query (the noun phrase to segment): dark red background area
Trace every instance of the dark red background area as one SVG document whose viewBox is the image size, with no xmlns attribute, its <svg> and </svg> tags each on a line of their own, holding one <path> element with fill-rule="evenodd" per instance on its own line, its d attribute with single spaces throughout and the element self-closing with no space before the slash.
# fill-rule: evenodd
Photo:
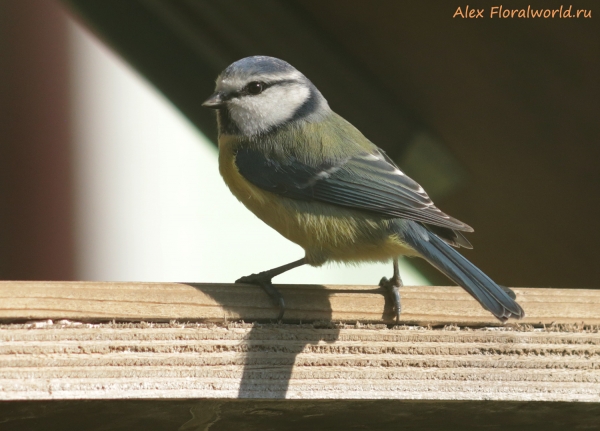
<svg viewBox="0 0 600 431">
<path fill-rule="evenodd" d="M 0 40 L 1 60 L 0 137 L 0 191 L 1 218 L 0 223 L 0 275 L 3 279 L 68 280 L 74 277 L 71 144 L 70 140 L 67 35 L 64 13 L 59 5 L 50 1 L 35 1 L 3 0 L 0 4 L 1 27 Z"/>
</svg>

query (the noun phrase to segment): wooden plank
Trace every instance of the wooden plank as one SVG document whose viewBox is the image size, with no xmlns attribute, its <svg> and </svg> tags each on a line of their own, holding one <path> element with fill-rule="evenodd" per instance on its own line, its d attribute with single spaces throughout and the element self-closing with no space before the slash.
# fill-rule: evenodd
<svg viewBox="0 0 600 431">
<path fill-rule="evenodd" d="M 172 283 L 67 282 L 2 281 L 0 285 L 0 321 L 58 319 L 71 319 L 91 321 L 129 320 L 164 321 L 173 320 L 216 322 L 241 320 L 250 321 L 267 321 L 277 316 L 277 311 L 263 291 L 256 286 L 229 284 Z M 386 302 L 382 289 L 372 286 L 279 285 L 287 304 L 285 322 L 333 321 L 346 322 L 394 323 L 390 304 Z M 444 325 L 502 326 L 490 313 L 482 309 L 474 299 L 459 287 L 405 286 L 402 290 L 402 324 Z M 600 325 L 600 290 L 515 288 L 517 299 L 528 315 L 518 323 L 540 326 L 556 323 Z"/>
<path fill-rule="evenodd" d="M 402 325 L 390 325 L 391 314 L 380 289 L 364 286 L 281 286 L 288 305 L 287 318 L 293 323 L 245 323 L 241 321 L 267 321 L 277 313 L 264 293 L 256 287 L 225 284 L 57 282 L 0 282 L 0 318 L 7 323 L 0 325 L 0 400 L 205 398 L 210 399 L 331 399 L 561 401 L 600 402 L 600 291 L 587 290 L 514 289 L 528 316 L 524 324 L 514 323 L 503 325 L 491 318 L 469 295 L 454 287 L 404 287 Z"/>
<path fill-rule="evenodd" d="M 64 321 L 0 325 L 0 400 L 209 398 L 228 399 L 387 399 L 561 401 L 600 402 L 600 334 L 597 328 L 568 327 L 531 330 L 500 328 L 461 329 L 454 326 L 438 329 L 410 326 L 326 324 L 262 324 L 148 323 L 89 324 Z"/>
</svg>

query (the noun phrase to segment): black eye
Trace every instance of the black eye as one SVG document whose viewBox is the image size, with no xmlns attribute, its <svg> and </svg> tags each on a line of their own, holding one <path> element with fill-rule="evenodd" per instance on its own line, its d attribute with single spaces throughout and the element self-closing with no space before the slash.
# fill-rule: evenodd
<svg viewBox="0 0 600 431">
<path fill-rule="evenodd" d="M 250 94 L 253 95 L 257 95 L 261 93 L 264 89 L 266 85 L 262 82 L 255 81 L 248 83 L 245 87 L 245 91 Z"/>
</svg>

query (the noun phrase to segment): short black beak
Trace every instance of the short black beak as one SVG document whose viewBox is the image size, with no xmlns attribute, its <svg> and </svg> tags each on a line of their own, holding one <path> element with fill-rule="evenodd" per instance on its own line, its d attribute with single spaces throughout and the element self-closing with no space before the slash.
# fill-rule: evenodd
<svg viewBox="0 0 600 431">
<path fill-rule="evenodd" d="M 218 109 L 224 107 L 225 103 L 223 99 L 223 95 L 221 93 L 217 92 L 212 95 L 205 101 L 202 104 L 203 108 L 204 107 L 215 109 Z"/>
</svg>

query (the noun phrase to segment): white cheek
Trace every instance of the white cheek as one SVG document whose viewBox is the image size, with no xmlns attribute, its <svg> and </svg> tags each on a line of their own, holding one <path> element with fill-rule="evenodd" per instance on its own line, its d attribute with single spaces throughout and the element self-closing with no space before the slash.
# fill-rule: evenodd
<svg viewBox="0 0 600 431">
<path fill-rule="evenodd" d="M 259 133 L 272 127 L 283 123 L 292 118 L 297 109 L 303 105 L 310 96 L 310 91 L 306 86 L 300 85 L 294 85 L 292 86 L 278 86 L 267 89 L 264 93 L 254 96 L 246 96 L 230 102 L 230 114 L 232 119 L 243 133 L 249 135 Z"/>
</svg>

